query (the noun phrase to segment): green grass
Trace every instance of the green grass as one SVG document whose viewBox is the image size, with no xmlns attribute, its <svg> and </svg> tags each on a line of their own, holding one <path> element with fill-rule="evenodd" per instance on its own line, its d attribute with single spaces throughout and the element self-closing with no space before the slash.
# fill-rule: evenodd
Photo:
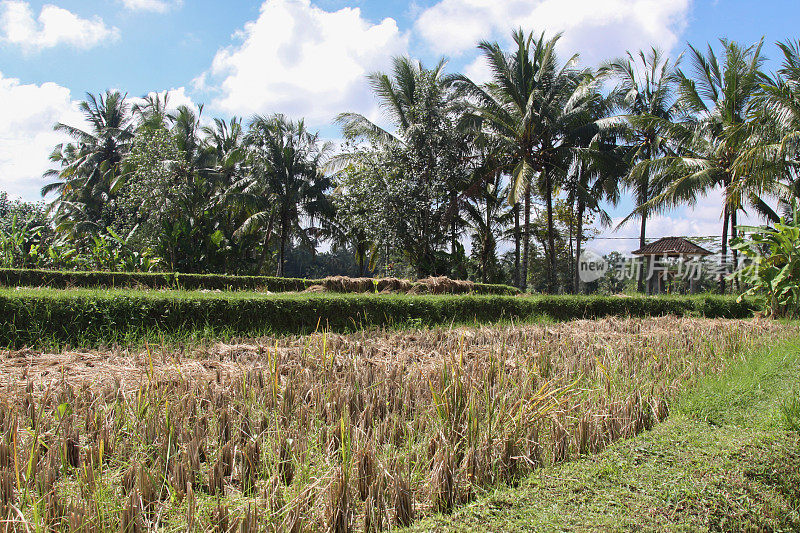
<svg viewBox="0 0 800 533">
<path fill-rule="evenodd" d="M 800 342 L 793 341 L 772 350 L 763 351 L 734 366 L 721 375 L 706 378 L 682 398 L 679 409 L 682 413 L 713 426 L 731 425 L 772 429 L 782 425 L 782 406 L 800 383 Z"/>
<path fill-rule="evenodd" d="M 436 516 L 413 527 L 414 531 L 800 531 L 800 434 L 790 428 L 785 413 L 787 402 L 793 399 L 800 379 L 800 341 L 795 340 L 759 353 L 717 376 L 707 378 L 679 400 L 670 419 L 650 432 L 612 446 L 599 455 L 540 470 L 516 489 L 501 489 L 449 516 Z"/>
<path fill-rule="evenodd" d="M 0 289 L 0 346 L 58 347 L 65 345 L 97 346 L 103 344 L 136 344 L 146 341 L 248 337 L 279 334 L 303 334 L 323 327 L 333 331 L 350 331 L 376 327 L 421 327 L 456 324 L 495 323 L 501 321 L 528 321 L 541 319 L 564 320 L 613 316 L 661 316 L 666 315 L 741 318 L 753 315 L 751 302 L 738 302 L 732 297 L 709 296 L 679 297 L 551 296 L 447 295 L 297 294 L 266 294 L 255 292 L 207 292 L 168 290 L 163 291 L 76 289 Z"/>
</svg>

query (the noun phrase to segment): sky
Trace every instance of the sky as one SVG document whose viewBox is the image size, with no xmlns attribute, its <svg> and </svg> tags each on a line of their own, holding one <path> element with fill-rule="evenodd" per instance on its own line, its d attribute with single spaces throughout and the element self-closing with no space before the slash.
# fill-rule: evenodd
<svg viewBox="0 0 800 533">
<path fill-rule="evenodd" d="M 0 189 L 25 200 L 37 200 L 52 147 L 68 139 L 51 128 L 58 122 L 82 126 L 77 104 L 86 94 L 118 89 L 133 97 L 169 90 L 171 105 L 204 105 L 204 117 L 281 113 L 302 118 L 323 136 L 335 140 L 342 136 L 332 119 L 342 111 L 358 111 L 380 122 L 380 111 L 364 79 L 367 73 L 388 68 L 392 56 L 406 54 L 431 65 L 446 56 L 449 70 L 463 72 L 479 81 L 488 77 L 475 46 L 482 38 L 507 43 L 513 28 L 552 33 L 564 31 L 559 50 L 563 57 L 580 51 L 582 63 L 590 66 L 625 52 L 655 45 L 675 56 L 685 50 L 687 42 L 703 47 L 724 37 L 749 44 L 765 36 L 767 56 L 777 58 L 775 41 L 800 38 L 795 22 L 800 19 L 800 3 L 796 0 L 493 0 L 421 0 L 409 3 L 392 0 L 103 0 L 0 0 Z M 648 224 L 648 236 L 681 235 L 712 235 L 720 232 L 721 196 L 713 192 L 693 206 L 654 217 Z M 634 241 L 617 240 L 639 235 L 636 221 L 619 228 L 603 229 L 602 238 L 594 243 L 596 251 L 630 248 Z M 632 208 L 629 198 L 610 211 L 618 223 Z"/>
</svg>

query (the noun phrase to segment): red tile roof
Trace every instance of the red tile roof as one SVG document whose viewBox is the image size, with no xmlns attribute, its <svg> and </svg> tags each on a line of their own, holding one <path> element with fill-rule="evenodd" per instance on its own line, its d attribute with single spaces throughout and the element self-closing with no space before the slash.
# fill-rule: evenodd
<svg viewBox="0 0 800 533">
<path fill-rule="evenodd" d="M 713 254 L 712 252 L 701 247 L 682 237 L 665 237 L 648 244 L 641 248 L 632 252 L 632 254 L 637 255 L 674 256 L 685 255 L 704 256 Z"/>
</svg>

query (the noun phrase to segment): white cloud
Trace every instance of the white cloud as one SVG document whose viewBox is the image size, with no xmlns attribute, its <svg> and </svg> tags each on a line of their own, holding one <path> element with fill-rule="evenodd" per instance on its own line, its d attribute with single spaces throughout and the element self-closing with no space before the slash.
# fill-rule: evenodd
<svg viewBox="0 0 800 533">
<path fill-rule="evenodd" d="M 305 0 L 267 0 L 261 7 L 259 19 L 248 23 L 234 36 L 241 42 L 218 51 L 209 70 L 194 81 L 197 88 L 216 92 L 217 96 L 212 102 L 213 108 L 229 113 L 242 114 L 282 112 L 295 117 L 305 116 L 314 124 L 328 123 L 337 113 L 344 111 L 374 112 L 375 102 L 364 76 L 374 70 L 387 68 L 391 56 L 405 53 L 408 39 L 399 29 L 394 19 L 387 18 L 376 24 L 363 18 L 358 8 L 346 8 L 333 12 L 325 11 Z"/>
<path fill-rule="evenodd" d="M 0 1 L 0 33 L 4 41 L 17 45 L 28 51 L 36 51 L 64 44 L 83 49 L 91 48 L 104 42 L 119 40 L 120 33 L 117 28 L 107 26 L 100 17 L 85 19 L 65 9 L 49 4 L 43 6 L 38 18 L 34 18 L 35 13 L 28 2 L 17 0 Z"/>
<path fill-rule="evenodd" d="M 656 45 L 667 51 L 677 44 L 678 37 L 685 25 L 691 0 L 442 0 L 421 13 L 414 26 L 415 30 L 434 51 L 457 56 L 474 50 L 477 42 L 483 39 L 500 39 L 507 42 L 512 30 L 521 27 L 526 31 L 545 32 L 549 35 L 564 31 L 560 49 L 571 54 L 579 51 L 583 59 L 590 64 L 622 53 L 627 50 Z"/>
<path fill-rule="evenodd" d="M 465 67 L 464 74 L 476 83 L 484 83 L 491 81 L 492 75 L 491 68 L 483 55 L 480 55 Z"/>
<path fill-rule="evenodd" d="M 182 4 L 182 0 L 121 0 L 125 8 L 132 11 L 149 11 L 159 13 L 164 13 L 174 7 L 180 6 Z"/>
<path fill-rule="evenodd" d="M 45 183 L 41 176 L 49 167 L 48 157 L 56 144 L 69 140 L 65 135 L 53 131 L 54 123 L 62 122 L 79 127 L 83 125 L 83 119 L 71 97 L 69 89 L 50 82 L 39 85 L 21 83 L 18 79 L 4 77 L 0 72 L 0 190 L 8 191 L 10 195 L 32 200 L 39 198 L 39 190 Z"/>
<path fill-rule="evenodd" d="M 152 91 L 146 96 L 157 96 L 162 99 L 166 97 L 168 111 L 174 111 L 179 107 L 184 105 L 190 108 L 198 115 L 200 111 L 199 107 L 187 93 L 185 87 L 168 89 L 158 92 Z M 129 96 L 128 101 L 131 105 L 144 102 L 144 98 L 130 97 Z"/>
</svg>

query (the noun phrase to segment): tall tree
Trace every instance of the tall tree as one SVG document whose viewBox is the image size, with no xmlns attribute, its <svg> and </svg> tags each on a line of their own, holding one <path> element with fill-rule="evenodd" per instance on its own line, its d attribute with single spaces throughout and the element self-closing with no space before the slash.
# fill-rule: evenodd
<svg viewBox="0 0 800 533">
<path fill-rule="evenodd" d="M 494 170 L 491 175 L 476 186 L 470 195 L 470 200 L 466 206 L 466 222 L 472 233 L 472 255 L 478 259 L 480 267 L 480 275 L 482 283 L 493 283 L 498 281 L 498 275 L 497 246 L 500 239 L 505 236 L 505 230 L 513 220 L 514 212 L 509 207 L 506 201 L 508 192 L 505 190 L 503 177 L 499 171 Z"/>
<path fill-rule="evenodd" d="M 379 72 L 368 75 L 369 82 L 394 130 L 390 132 L 357 113 L 343 113 L 338 118 L 345 137 L 355 142 L 366 143 L 383 158 L 385 167 L 392 170 L 386 175 L 387 201 L 396 204 L 399 216 L 394 220 L 395 230 L 393 234 L 414 265 L 419 276 L 444 272 L 441 257 L 443 245 L 449 241 L 452 260 L 457 249 L 460 230 L 459 218 L 463 205 L 461 195 L 468 184 L 469 174 L 466 163 L 470 150 L 469 139 L 460 126 L 463 106 L 449 86 L 450 77 L 444 74 L 445 61 L 441 61 L 430 69 L 407 57 L 395 57 L 391 74 Z M 340 166 L 359 163 L 359 157 L 353 158 L 347 153 L 335 159 Z"/>
<path fill-rule="evenodd" d="M 571 155 L 570 139 L 576 130 L 587 125 L 593 100 L 597 95 L 588 72 L 576 69 L 577 54 L 562 64 L 556 56 L 555 47 L 561 34 L 547 40 L 543 34 L 536 38 L 533 34 L 525 35 L 521 29 L 512 34 L 516 49 L 508 55 L 497 42 L 482 41 L 479 46 L 492 71 L 492 81 L 481 86 L 461 74 L 453 82 L 471 99 L 475 116 L 489 129 L 511 161 L 512 184 L 508 200 L 513 204 L 522 199 L 524 204 L 522 278 L 521 287 L 526 289 L 531 230 L 530 222 L 532 185 L 535 177 L 538 192 L 546 204 L 548 243 L 548 288 L 552 291 L 556 289 L 556 261 L 553 204 L 559 181 L 565 174 Z"/>
<path fill-rule="evenodd" d="M 599 71 L 600 77 L 613 79 L 617 84 L 612 91 L 612 97 L 620 114 L 603 121 L 603 127 L 617 133 L 631 168 L 623 181 L 633 193 L 636 208 L 622 223 L 634 218 L 640 218 L 639 247 L 646 245 L 647 220 L 650 214 L 648 203 L 661 192 L 658 187 L 664 185 L 656 174 L 664 168 L 649 163 L 666 156 L 671 152 L 665 133 L 671 124 L 681 116 L 678 103 L 678 85 L 680 81 L 678 67 L 681 57 L 673 61 L 656 48 L 652 48 L 648 51 L 639 51 L 635 56 L 629 52 L 626 56 L 609 62 L 601 66 Z M 637 287 L 641 293 L 644 289 L 644 281 L 647 265 L 643 262 L 640 266 Z"/>
<path fill-rule="evenodd" d="M 605 204 L 616 205 L 620 197 L 620 179 L 626 174 L 625 150 L 617 144 L 617 136 L 604 130 L 599 123 L 608 116 L 610 100 L 602 98 L 597 100 L 597 104 L 593 114 L 595 118 L 595 127 L 582 130 L 575 140 L 575 156 L 569 168 L 563 186 L 566 192 L 566 201 L 573 213 L 575 232 L 575 261 L 573 265 L 572 289 L 574 293 L 580 292 L 580 279 L 579 275 L 580 259 L 585 236 L 584 226 L 588 216 L 602 226 L 608 226 L 612 220 L 604 208 Z"/>
<path fill-rule="evenodd" d="M 318 134 L 309 132 L 303 121 L 293 121 L 282 115 L 255 116 L 250 125 L 247 140 L 250 150 L 250 171 L 237 185 L 238 189 L 249 197 L 253 209 L 239 231 L 244 232 L 265 229 L 268 237 L 274 224 L 277 228 L 279 242 L 277 276 L 284 275 L 287 246 L 296 236 L 308 243 L 311 228 L 301 226 L 303 219 L 311 223 L 322 215 L 330 214 L 330 204 L 325 194 L 331 186 L 331 180 L 323 174 L 321 169 L 331 148 L 330 143 L 321 143 Z"/>
<path fill-rule="evenodd" d="M 124 95 L 115 91 L 110 91 L 99 97 L 89 93 L 79 105 L 88 126 L 85 130 L 75 126 L 59 123 L 54 126 L 55 130 L 72 137 L 73 143 L 57 146 L 50 160 L 60 165 L 59 169 L 48 171 L 44 176 L 49 179 L 57 178 L 43 187 L 42 194 L 57 193 L 51 206 L 57 228 L 78 234 L 101 229 L 113 221 L 115 193 L 121 183 L 122 170 L 121 165 L 133 138 L 133 130 L 130 108 Z"/>
<path fill-rule="evenodd" d="M 710 45 L 705 53 L 691 46 L 689 55 L 694 71 L 691 78 L 680 71 L 680 104 L 687 112 L 687 118 L 681 122 L 669 124 L 662 119 L 647 119 L 664 128 L 677 153 L 652 162 L 657 166 L 666 169 L 660 179 L 664 191 L 639 207 L 641 211 L 696 204 L 697 198 L 717 189 L 723 193 L 721 244 L 721 267 L 727 270 L 729 238 L 736 236 L 737 213 L 750 201 L 748 195 L 743 195 L 739 184 L 747 181 L 746 177 L 749 167 L 742 155 L 748 152 L 752 138 L 753 105 L 762 85 L 767 79 L 761 69 L 765 59 L 762 53 L 763 39 L 749 47 L 721 38 L 722 54 L 720 58 Z M 724 274 L 719 277 L 720 292 L 724 292 L 726 283 Z"/>
<path fill-rule="evenodd" d="M 358 157 L 359 163 L 349 165 L 336 174 L 335 191 L 330 197 L 335 209 L 335 215 L 326 221 L 326 232 L 335 247 L 347 247 L 353 252 L 359 268 L 359 275 L 365 275 L 368 267 L 373 270 L 378 255 L 380 242 L 387 242 L 391 224 L 388 219 L 385 182 L 379 158 L 372 151 L 363 151 L 358 156 L 352 151 L 349 156 L 352 162 Z"/>
<path fill-rule="evenodd" d="M 736 165 L 745 169 L 741 178 L 732 184 L 733 194 L 748 198 L 755 211 L 771 222 L 779 222 L 780 214 L 791 215 L 791 199 L 800 197 L 800 181 L 798 174 L 800 167 L 800 79 L 800 40 L 787 40 L 777 43 L 783 56 L 781 65 L 772 79 L 762 85 L 761 92 L 755 100 L 750 148 L 741 155 Z M 777 199 L 777 210 L 763 200 L 764 196 Z"/>
<path fill-rule="evenodd" d="M 237 192 L 234 186 L 247 171 L 246 163 L 247 149 L 245 142 L 245 132 L 240 118 L 234 117 L 227 122 L 215 117 L 213 125 L 203 126 L 202 131 L 204 136 L 203 143 L 204 151 L 212 158 L 211 167 L 207 173 L 212 188 L 210 206 L 217 220 L 217 226 L 224 236 L 232 253 L 225 255 L 225 270 L 229 271 L 236 267 L 246 267 L 253 262 L 248 250 L 259 245 L 258 239 L 234 237 L 237 229 L 241 226 L 247 215 L 246 211 L 237 201 L 231 201 Z M 236 260 L 233 265 L 230 260 Z"/>
</svg>

